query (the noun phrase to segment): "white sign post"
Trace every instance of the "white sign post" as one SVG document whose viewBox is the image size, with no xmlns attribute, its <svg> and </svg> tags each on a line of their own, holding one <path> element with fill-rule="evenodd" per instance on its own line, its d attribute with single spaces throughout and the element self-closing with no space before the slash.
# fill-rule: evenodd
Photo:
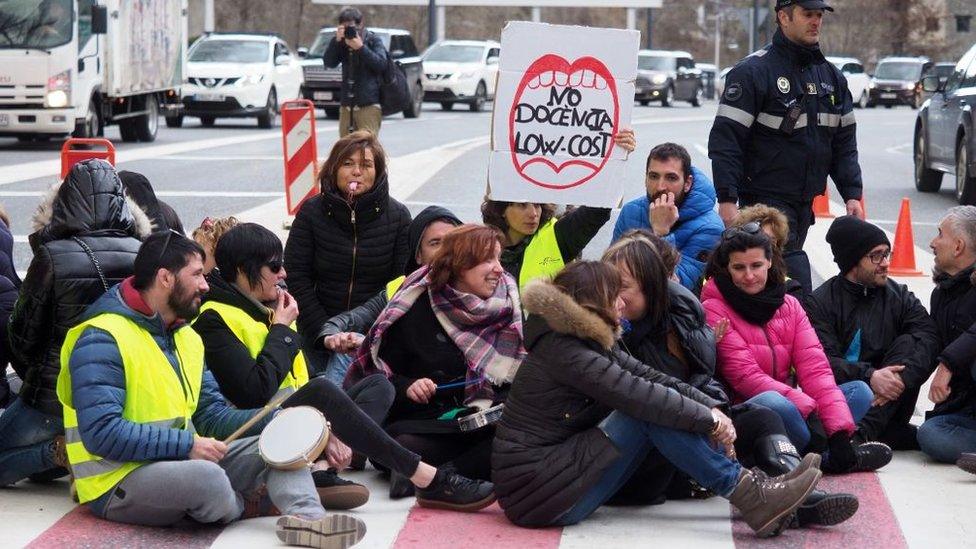
<svg viewBox="0 0 976 549">
<path fill-rule="evenodd" d="M 497 87 L 493 112 L 491 150 L 489 161 L 489 194 L 492 200 L 585 205 L 599 207 L 619 206 L 622 196 L 626 152 L 613 144 L 613 137 L 622 128 L 629 127 L 634 101 L 639 32 L 625 30 L 552 25 L 527 22 L 509 22 L 503 30 Z"/>
</svg>

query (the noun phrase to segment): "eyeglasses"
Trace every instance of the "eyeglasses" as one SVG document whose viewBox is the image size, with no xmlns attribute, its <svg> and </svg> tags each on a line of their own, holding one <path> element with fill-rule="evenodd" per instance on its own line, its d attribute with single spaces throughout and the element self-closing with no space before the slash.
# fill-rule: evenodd
<svg viewBox="0 0 976 549">
<path fill-rule="evenodd" d="M 283 261 L 280 259 L 274 259 L 265 263 L 265 264 L 273 274 L 278 274 L 283 267 Z"/>
<path fill-rule="evenodd" d="M 867 256 L 873 264 L 878 265 L 884 261 L 890 258 L 891 254 L 891 250 L 887 250 L 883 251 L 879 251 L 868 254 Z"/>
<path fill-rule="evenodd" d="M 761 226 L 759 222 L 753 221 L 740 226 L 731 227 L 725 230 L 721 235 L 723 240 L 729 240 L 738 234 L 742 233 L 752 235 L 758 234 L 761 230 Z"/>
</svg>

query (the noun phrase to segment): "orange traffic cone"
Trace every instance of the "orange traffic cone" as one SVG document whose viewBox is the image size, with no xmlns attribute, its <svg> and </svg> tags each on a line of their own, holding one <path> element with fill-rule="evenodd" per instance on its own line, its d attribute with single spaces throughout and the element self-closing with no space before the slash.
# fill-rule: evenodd
<svg viewBox="0 0 976 549">
<path fill-rule="evenodd" d="M 834 218 L 835 216 L 830 213 L 829 192 L 826 188 L 823 194 L 815 197 L 813 201 L 813 209 L 814 215 L 818 218 Z"/>
<path fill-rule="evenodd" d="M 916 268 L 914 249 L 914 241 L 910 209 L 910 198 L 903 198 L 895 233 L 894 245 L 889 268 L 889 274 L 897 276 L 923 276 L 922 272 Z"/>
</svg>

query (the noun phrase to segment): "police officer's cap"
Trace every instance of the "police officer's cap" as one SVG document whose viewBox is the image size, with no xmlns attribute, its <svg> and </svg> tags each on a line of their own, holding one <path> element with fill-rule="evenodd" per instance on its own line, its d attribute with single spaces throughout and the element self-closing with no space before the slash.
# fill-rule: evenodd
<svg viewBox="0 0 976 549">
<path fill-rule="evenodd" d="M 787 7 L 797 5 L 803 7 L 801 8 L 812 10 L 821 9 L 832 12 L 835 10 L 822 0 L 777 0 L 775 10 L 779 10 Z"/>
</svg>

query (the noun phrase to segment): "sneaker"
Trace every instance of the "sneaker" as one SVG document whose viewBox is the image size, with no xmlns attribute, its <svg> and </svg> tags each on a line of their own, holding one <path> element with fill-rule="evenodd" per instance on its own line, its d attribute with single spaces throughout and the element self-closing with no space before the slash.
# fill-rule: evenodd
<svg viewBox="0 0 976 549">
<path fill-rule="evenodd" d="M 859 501 L 855 495 L 843 493 L 827 493 L 820 490 L 814 490 L 796 510 L 796 523 L 797 527 L 812 525 L 829 526 L 839 524 L 851 518 L 857 511 L 859 507 Z"/>
<path fill-rule="evenodd" d="M 312 477 L 323 507 L 330 510 L 346 510 L 356 508 L 365 504 L 369 498 L 369 490 L 365 486 L 339 477 L 334 469 L 312 471 Z"/>
<path fill-rule="evenodd" d="M 881 468 L 888 464 L 892 459 L 892 451 L 890 447 L 883 443 L 877 442 L 866 442 L 855 446 L 856 465 L 850 472 L 870 472 Z"/>
<path fill-rule="evenodd" d="M 439 469 L 430 485 L 426 488 L 417 488 L 417 502 L 420 507 L 443 509 L 464 512 L 474 512 L 482 509 L 494 503 L 496 499 L 493 489 L 493 484 L 486 481 L 473 480 L 455 473 L 449 472 Z"/>
<path fill-rule="evenodd" d="M 278 519 L 276 526 L 276 534 L 279 540 L 286 544 L 294 546 L 311 547 L 321 549 L 345 549 L 353 546 L 363 539 L 366 532 L 366 527 L 363 521 L 351 516 L 338 514 L 332 514 L 320 519 L 312 520 L 294 516 L 284 516 Z"/>
<path fill-rule="evenodd" d="M 957 460 L 956 465 L 963 470 L 967 472 L 972 474 L 976 474 L 976 454 L 972 453 L 962 453 L 959 459 Z"/>
<path fill-rule="evenodd" d="M 409 479 L 400 474 L 392 471 L 390 477 L 389 498 L 395 500 L 415 496 L 415 487 Z"/>
</svg>

